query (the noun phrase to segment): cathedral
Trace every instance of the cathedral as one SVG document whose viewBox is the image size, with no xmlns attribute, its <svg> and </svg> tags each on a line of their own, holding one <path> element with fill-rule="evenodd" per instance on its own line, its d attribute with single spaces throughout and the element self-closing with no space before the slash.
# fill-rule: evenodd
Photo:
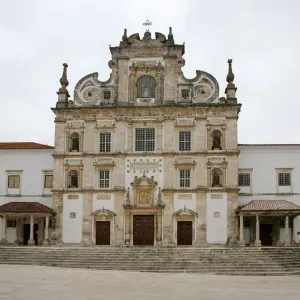
<svg viewBox="0 0 300 300">
<path fill-rule="evenodd" d="M 194 78 L 186 78 L 183 73 L 185 45 L 176 43 L 170 27 L 168 35 L 156 32 L 154 37 L 148 29 L 142 37 L 137 33 L 128 36 L 126 28 L 118 46 L 110 47 L 111 59 L 108 63 L 111 73 L 108 80 L 100 81 L 97 73 L 92 73 L 79 80 L 75 87 L 73 100 L 69 99 L 67 72 L 68 65 L 64 63 L 56 107 L 52 109 L 55 114 L 54 179 L 53 186 L 53 209 L 56 213 L 54 238 L 57 243 L 92 245 L 135 245 L 174 246 L 178 245 L 235 244 L 238 239 L 238 219 L 236 212 L 238 205 L 238 156 L 237 125 L 241 104 L 237 102 L 231 58 L 228 62 L 227 86 L 224 97 L 220 97 L 219 84 L 213 76 L 205 71 L 197 70 Z"/>
</svg>

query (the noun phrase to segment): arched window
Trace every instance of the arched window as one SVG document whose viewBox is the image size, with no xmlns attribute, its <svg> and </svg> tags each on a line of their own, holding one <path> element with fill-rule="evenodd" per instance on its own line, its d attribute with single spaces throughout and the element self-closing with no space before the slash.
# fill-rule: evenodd
<svg viewBox="0 0 300 300">
<path fill-rule="evenodd" d="M 220 150 L 222 149 L 221 144 L 221 132 L 218 130 L 214 130 L 212 133 L 212 150 Z"/>
<path fill-rule="evenodd" d="M 70 151 L 79 151 L 79 134 L 76 132 L 75 132 L 71 134 L 70 139 Z"/>
<path fill-rule="evenodd" d="M 155 82 L 153 77 L 146 75 L 142 76 L 138 79 L 138 98 L 155 98 Z"/>
<path fill-rule="evenodd" d="M 78 188 L 78 171 L 74 170 L 71 170 L 69 173 L 69 188 Z"/>
<path fill-rule="evenodd" d="M 221 187 L 222 185 L 222 171 L 219 169 L 213 169 L 212 172 L 212 187 Z"/>
</svg>

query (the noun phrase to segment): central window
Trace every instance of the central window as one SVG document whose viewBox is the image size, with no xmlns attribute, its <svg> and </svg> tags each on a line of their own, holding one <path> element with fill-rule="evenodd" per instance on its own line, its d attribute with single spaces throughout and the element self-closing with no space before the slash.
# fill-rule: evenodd
<svg viewBox="0 0 300 300">
<path fill-rule="evenodd" d="M 135 144 L 135 151 L 155 151 L 155 129 L 153 128 L 143 128 L 141 129 L 136 129 Z"/>
<path fill-rule="evenodd" d="M 191 174 L 191 170 L 187 169 L 188 170 L 180 170 L 180 187 L 190 187 L 190 180 Z"/>
<path fill-rule="evenodd" d="M 110 152 L 111 150 L 111 133 L 100 133 L 100 152 Z"/>
<path fill-rule="evenodd" d="M 250 186 L 250 173 L 240 173 L 238 176 L 238 185 L 241 186 Z"/>
<path fill-rule="evenodd" d="M 99 184 L 100 188 L 108 188 L 109 186 L 109 170 L 100 170 L 99 179 L 100 177 Z"/>
<path fill-rule="evenodd" d="M 190 151 L 191 149 L 191 132 L 189 131 L 180 131 L 179 134 L 179 151 Z"/>
<path fill-rule="evenodd" d="M 146 75 L 139 77 L 137 84 L 138 88 L 138 98 L 155 98 L 155 82 L 153 77 Z"/>
<path fill-rule="evenodd" d="M 20 176 L 18 175 L 9 175 L 8 178 L 8 188 L 19 188 L 20 186 Z"/>
<path fill-rule="evenodd" d="M 279 173 L 278 176 L 278 185 L 281 186 L 290 186 L 291 184 L 291 178 L 290 173 Z"/>
</svg>

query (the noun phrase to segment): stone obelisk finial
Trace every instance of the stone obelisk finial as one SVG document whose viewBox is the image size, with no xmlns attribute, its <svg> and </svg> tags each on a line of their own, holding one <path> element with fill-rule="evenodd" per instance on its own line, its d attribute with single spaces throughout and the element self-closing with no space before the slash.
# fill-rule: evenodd
<svg viewBox="0 0 300 300">
<path fill-rule="evenodd" d="M 60 79 L 61 88 L 60 86 L 58 93 L 57 91 L 58 97 L 58 106 L 61 107 L 66 107 L 68 102 L 68 98 L 70 97 L 67 87 L 69 84 L 69 82 L 67 78 L 67 70 L 68 66 L 67 63 L 64 63 L 63 66 L 63 71 L 62 76 Z"/>
<path fill-rule="evenodd" d="M 236 89 L 234 82 L 233 84 L 234 79 L 234 75 L 232 69 L 232 59 L 228 59 L 228 73 L 226 79 L 228 83 L 226 88 L 225 90 L 226 98 L 226 102 L 229 103 L 237 103 L 236 93 L 237 87 Z"/>
</svg>

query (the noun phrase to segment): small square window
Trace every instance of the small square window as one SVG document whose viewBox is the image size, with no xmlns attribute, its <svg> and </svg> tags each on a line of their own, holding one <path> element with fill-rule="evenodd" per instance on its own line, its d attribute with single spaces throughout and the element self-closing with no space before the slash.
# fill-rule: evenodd
<svg viewBox="0 0 300 300">
<path fill-rule="evenodd" d="M 291 184 L 291 174 L 289 173 L 278 173 L 278 185 L 281 186 L 290 186 Z"/>
<path fill-rule="evenodd" d="M 100 179 L 99 183 L 100 188 L 109 188 L 109 184 L 110 174 L 109 170 L 100 170 L 99 176 L 100 174 Z"/>
<path fill-rule="evenodd" d="M 190 187 L 190 182 L 191 170 L 180 170 L 180 187 Z"/>
<path fill-rule="evenodd" d="M 190 151 L 191 149 L 191 132 L 189 131 L 180 131 L 179 134 L 179 151 Z"/>
<path fill-rule="evenodd" d="M 7 220 L 7 227 L 14 227 L 15 229 L 16 225 L 16 220 Z"/>
<path fill-rule="evenodd" d="M 44 188 L 48 188 L 48 189 L 53 187 L 53 175 L 45 175 L 44 178 Z"/>
<path fill-rule="evenodd" d="M 182 89 L 181 92 L 181 98 L 184 100 L 188 100 L 189 98 L 189 93 L 190 93 L 189 89 Z"/>
<path fill-rule="evenodd" d="M 241 186 L 250 186 L 250 173 L 242 173 L 238 175 L 238 185 Z"/>
<path fill-rule="evenodd" d="M 20 186 L 20 175 L 9 175 L 8 178 L 8 188 L 19 188 Z"/>
<path fill-rule="evenodd" d="M 103 94 L 105 100 L 110 100 L 111 98 L 111 91 L 104 91 Z"/>
</svg>

